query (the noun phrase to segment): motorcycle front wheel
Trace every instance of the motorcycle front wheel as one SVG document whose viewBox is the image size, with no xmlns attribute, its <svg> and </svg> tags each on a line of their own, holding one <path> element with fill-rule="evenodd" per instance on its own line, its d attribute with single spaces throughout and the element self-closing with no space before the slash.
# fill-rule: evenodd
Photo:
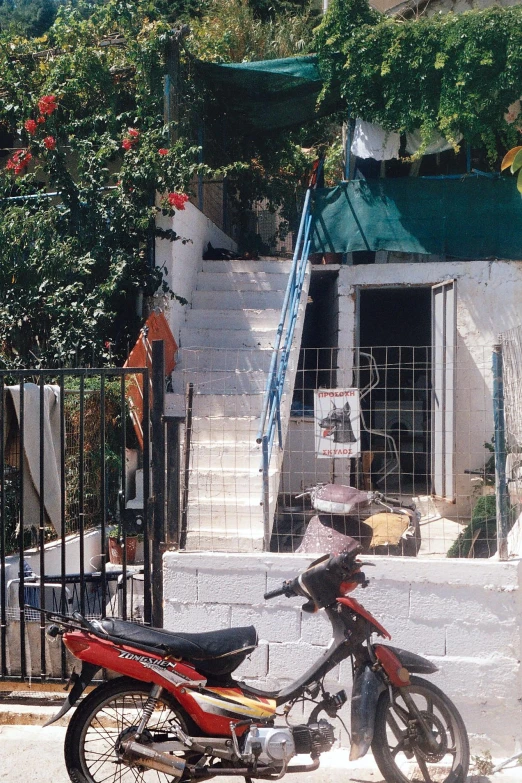
<svg viewBox="0 0 522 783">
<path fill-rule="evenodd" d="M 175 776 L 159 771 L 128 766 L 122 762 L 118 754 L 118 743 L 137 728 L 151 687 L 124 676 L 107 682 L 95 689 L 82 701 L 72 717 L 66 734 L 64 753 L 67 770 L 73 783 L 169 783 Z M 174 738 L 176 726 L 188 734 L 187 721 L 176 701 L 165 692 L 158 702 L 147 724 L 145 737 L 152 741 L 159 738 Z"/>
<path fill-rule="evenodd" d="M 372 750 L 379 769 L 387 783 L 464 783 L 469 765 L 469 745 L 467 733 L 462 719 L 454 704 L 441 690 L 428 681 L 411 676 L 411 685 L 407 690 L 413 699 L 434 742 L 429 743 L 416 717 L 409 710 L 398 689 L 394 689 L 394 702 L 392 703 L 388 690 L 382 693 L 378 701 Z"/>
</svg>

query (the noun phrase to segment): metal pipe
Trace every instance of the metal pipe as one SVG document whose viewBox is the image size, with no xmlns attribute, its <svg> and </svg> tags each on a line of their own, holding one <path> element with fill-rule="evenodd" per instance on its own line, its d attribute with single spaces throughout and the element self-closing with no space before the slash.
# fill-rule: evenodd
<svg viewBox="0 0 522 783">
<path fill-rule="evenodd" d="M 127 567 L 128 563 L 127 540 L 125 509 L 127 491 L 126 478 L 126 408 L 125 381 L 125 376 L 120 376 L 120 398 L 121 420 L 122 435 L 121 444 L 121 460 L 120 505 L 119 509 L 122 535 L 122 560 L 123 576 L 121 584 L 121 615 L 123 620 L 127 620 Z"/>
<path fill-rule="evenodd" d="M 505 437 L 504 398 L 503 383 L 503 368 L 502 345 L 496 345 L 493 349 L 492 365 L 493 377 L 493 401 L 494 423 L 495 474 L 497 521 L 497 548 L 499 560 L 508 560 L 508 549 L 507 540 L 509 529 L 509 497 L 506 476 L 506 459 L 507 455 Z"/>
<path fill-rule="evenodd" d="M 45 526 L 45 465 L 44 440 L 44 420 L 45 388 L 44 377 L 40 377 L 39 398 L 39 465 L 40 475 L 39 498 L 39 534 L 38 536 L 39 548 L 40 576 L 45 575 L 45 540 L 44 536 Z M 41 612 L 40 617 L 40 671 L 42 679 L 45 675 L 46 671 L 45 616 Z M 45 590 L 44 585 L 42 581 L 39 593 L 39 606 L 41 610 L 45 609 Z"/>
<path fill-rule="evenodd" d="M 188 523 L 188 497 L 189 491 L 190 459 L 192 427 L 194 383 L 189 383 L 187 387 L 186 402 L 185 436 L 184 463 L 184 477 L 182 498 L 181 521 L 179 548 L 183 550 L 186 546 Z"/>
<path fill-rule="evenodd" d="M 85 440 L 85 377 L 83 371 L 80 377 L 79 400 L 79 502 L 79 510 L 78 515 L 80 542 L 80 610 L 82 616 L 85 616 L 85 548 L 84 535 L 85 513 L 84 488 L 85 454 L 84 456 Z"/>
<path fill-rule="evenodd" d="M 143 441 L 143 515 L 144 537 L 144 574 L 146 586 L 151 584 L 150 541 L 151 533 L 149 521 L 150 517 L 150 378 L 148 369 L 144 368 L 141 372 L 142 376 L 143 400 L 142 425 Z M 150 589 L 145 589 L 144 594 L 144 622 L 150 625 L 152 621 L 152 601 Z"/>
<path fill-rule="evenodd" d="M 152 625 L 159 628 L 163 627 L 163 553 L 165 538 L 165 475 L 166 471 L 165 450 L 165 428 L 163 419 L 165 399 L 165 349 L 163 340 L 152 340 L 152 383 L 153 389 L 152 412 L 152 441 L 153 445 L 152 462 L 152 473 L 154 508 L 153 532 L 152 573 Z"/>
<path fill-rule="evenodd" d="M 5 546 L 6 524 L 6 509 L 5 496 L 6 492 L 4 440 L 5 434 L 5 390 L 3 374 L 0 374 L 0 639 L 1 673 L 1 677 L 7 677 L 7 623 L 6 598 L 6 574 L 5 561 L 6 555 Z"/>
<path fill-rule="evenodd" d="M 24 467 L 25 437 L 25 399 L 24 397 L 25 385 L 23 377 L 19 387 L 20 391 L 19 427 L 20 431 L 19 444 L 20 451 L 19 458 L 19 469 L 20 473 L 19 490 L 19 528 L 18 539 L 19 561 L 19 591 L 18 595 L 19 601 L 20 641 L 21 678 L 25 679 L 27 674 L 27 670 L 25 636 L 25 573 L 24 550 L 24 532 L 25 528 L 24 521 L 24 486 L 25 482 Z"/>
<path fill-rule="evenodd" d="M 107 556 L 106 545 L 107 499 L 107 490 L 106 483 L 107 481 L 105 459 L 106 455 L 105 446 L 106 429 L 105 410 L 105 374 L 103 370 L 100 371 L 100 481 L 101 525 L 101 551 L 102 599 L 102 618 L 106 618 L 107 592 L 106 569 L 106 560 Z"/>
</svg>

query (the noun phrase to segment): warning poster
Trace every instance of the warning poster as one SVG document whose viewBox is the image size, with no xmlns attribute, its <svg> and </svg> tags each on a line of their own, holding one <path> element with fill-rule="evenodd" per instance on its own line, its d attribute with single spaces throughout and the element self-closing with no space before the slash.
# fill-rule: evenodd
<svg viewBox="0 0 522 783">
<path fill-rule="evenodd" d="M 320 389 L 315 391 L 315 405 L 314 403 L 316 453 L 318 458 L 350 458 L 360 455 L 360 407 L 359 390 L 354 388 L 346 389 Z"/>
</svg>

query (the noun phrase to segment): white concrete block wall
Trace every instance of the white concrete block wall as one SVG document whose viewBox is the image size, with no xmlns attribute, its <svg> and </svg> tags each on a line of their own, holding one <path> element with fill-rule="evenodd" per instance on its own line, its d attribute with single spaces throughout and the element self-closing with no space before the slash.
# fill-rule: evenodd
<svg viewBox="0 0 522 783">
<path fill-rule="evenodd" d="M 173 291 L 191 303 L 197 275 L 203 264 L 202 258 L 209 241 L 215 247 L 224 247 L 231 250 L 237 250 L 235 242 L 223 232 L 193 204 L 188 202 L 183 211 L 177 211 L 174 217 L 159 213 L 156 220 L 157 227 L 166 230 L 174 230 L 180 237 L 190 240 L 186 244 L 179 240 L 172 242 L 168 239 L 156 238 L 156 266 L 165 268 L 167 274 L 165 280 Z M 166 316 L 178 346 L 180 342 L 180 330 L 185 321 L 186 307 L 177 301 L 168 299 L 163 302 L 163 297 L 158 296 L 158 304 L 166 308 Z"/>
<path fill-rule="evenodd" d="M 522 748 L 522 682 L 520 668 L 522 613 L 520 586 L 522 567 L 518 560 L 505 563 L 476 560 L 457 561 L 367 557 L 375 566 L 364 569 L 371 581 L 368 590 L 358 590 L 357 597 L 382 623 L 392 635 L 392 644 L 426 656 L 441 669 L 431 679 L 455 701 L 466 723 L 474 752 L 491 751 L 494 757 L 510 754 Z M 309 556 L 262 553 L 243 554 L 171 553 L 164 555 L 165 628 L 193 632 L 253 624 L 258 628 L 260 646 L 237 672 L 238 676 L 269 688 L 294 680 L 317 660 L 327 646 L 331 627 L 323 613 L 311 616 L 301 612 L 302 599 L 279 598 L 265 602 L 262 595 L 303 570 L 313 558 Z M 351 689 L 351 664 L 347 659 L 329 675 L 327 684 L 331 692 L 345 687 L 349 697 Z M 349 711 L 346 707 L 341 714 L 349 722 Z M 340 739 L 346 744 L 344 731 Z"/>
</svg>

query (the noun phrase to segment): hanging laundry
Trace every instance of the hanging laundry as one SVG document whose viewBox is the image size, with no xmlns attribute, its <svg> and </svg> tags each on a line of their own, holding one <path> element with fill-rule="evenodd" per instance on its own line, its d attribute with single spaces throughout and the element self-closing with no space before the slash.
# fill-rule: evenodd
<svg viewBox="0 0 522 783">
<path fill-rule="evenodd" d="M 399 157 L 400 138 L 400 134 L 395 132 L 387 131 L 382 127 L 369 122 L 357 119 L 355 123 L 354 133 L 351 148 L 351 152 L 354 156 L 365 159 L 370 158 L 377 160 L 387 160 Z"/>
<path fill-rule="evenodd" d="M 24 474 L 23 489 L 23 524 L 25 528 L 34 527 L 38 528 L 40 523 L 41 484 L 40 467 L 40 416 L 43 415 L 43 461 L 44 465 L 43 488 L 43 501 L 45 513 L 45 521 L 51 523 L 59 535 L 61 531 L 61 488 L 60 455 L 61 428 L 60 419 L 60 387 L 52 385 L 44 385 L 43 411 L 40 402 L 40 387 L 32 383 L 24 383 L 24 439 L 23 470 Z M 6 387 L 6 419 L 4 426 L 6 463 L 18 468 L 20 464 L 19 450 L 20 446 L 20 420 L 21 414 L 20 385 Z"/>
<path fill-rule="evenodd" d="M 441 153 L 453 149 L 453 145 L 449 142 L 441 135 L 435 132 L 432 136 L 428 145 L 424 150 L 423 155 L 427 155 Z M 410 155 L 416 154 L 422 145 L 421 129 L 417 129 L 412 132 L 406 133 L 406 152 Z M 456 140 L 457 144 L 463 138 L 460 134 Z"/>
</svg>

